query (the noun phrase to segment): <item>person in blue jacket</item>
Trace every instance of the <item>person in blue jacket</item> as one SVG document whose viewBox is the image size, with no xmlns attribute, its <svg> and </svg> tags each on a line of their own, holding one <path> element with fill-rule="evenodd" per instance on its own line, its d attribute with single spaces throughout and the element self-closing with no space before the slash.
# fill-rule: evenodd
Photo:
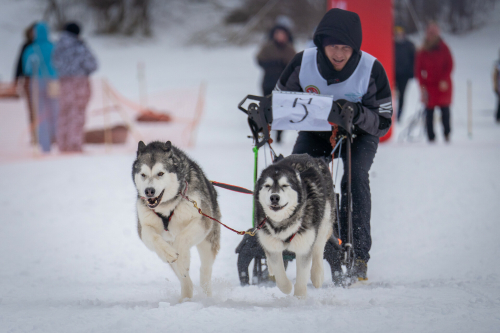
<svg viewBox="0 0 500 333">
<path fill-rule="evenodd" d="M 50 152 L 52 142 L 56 141 L 56 133 L 58 114 L 58 102 L 59 88 L 57 78 L 57 73 L 53 66 L 51 61 L 54 45 L 49 39 L 50 30 L 45 22 L 38 22 L 34 28 L 34 42 L 28 46 L 22 55 L 23 71 L 25 75 L 31 78 L 31 82 L 32 102 L 36 118 L 38 142 L 40 143 L 43 152 Z"/>
</svg>

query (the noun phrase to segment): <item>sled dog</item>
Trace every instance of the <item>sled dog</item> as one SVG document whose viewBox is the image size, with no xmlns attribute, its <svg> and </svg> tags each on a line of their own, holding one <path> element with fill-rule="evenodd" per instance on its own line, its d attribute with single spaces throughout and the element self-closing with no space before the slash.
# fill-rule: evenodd
<svg viewBox="0 0 500 333">
<path fill-rule="evenodd" d="M 200 276 L 201 286 L 206 294 L 210 296 L 212 292 L 211 287 L 212 266 L 220 247 L 220 225 L 216 222 L 209 219 L 199 214 L 198 210 L 187 200 L 183 196 L 195 201 L 205 214 L 219 220 L 221 215 L 218 204 L 216 191 L 199 166 L 184 153 L 169 141 L 165 143 L 156 141 L 146 145 L 142 141 L 138 143 L 137 157 L 133 164 L 132 175 L 137 191 L 137 200 L 136 204 L 138 219 L 138 230 L 139 236 L 145 245 L 154 252 L 165 262 L 169 263 L 181 283 L 181 300 L 193 297 L 193 284 L 189 276 L 190 256 L 190 248 L 196 245 L 200 256 L 201 262 Z"/>
<path fill-rule="evenodd" d="M 333 187 L 333 182 L 327 165 L 322 159 L 310 157 L 306 154 L 288 156 L 278 161 L 263 170 L 258 180 L 254 197 L 256 208 L 256 225 L 266 219 L 262 227 L 257 233 L 258 239 L 266 254 L 269 273 L 275 277 L 278 288 L 285 294 L 290 294 L 292 290 L 292 284 L 286 275 L 282 253 L 287 250 L 295 253 L 297 271 L 293 295 L 304 298 L 307 294 L 307 284 L 310 275 L 313 285 L 317 288 L 321 287 L 324 279 L 323 260 L 323 255 L 326 242 L 334 232 L 334 224 L 336 220 L 336 198 Z"/>
</svg>

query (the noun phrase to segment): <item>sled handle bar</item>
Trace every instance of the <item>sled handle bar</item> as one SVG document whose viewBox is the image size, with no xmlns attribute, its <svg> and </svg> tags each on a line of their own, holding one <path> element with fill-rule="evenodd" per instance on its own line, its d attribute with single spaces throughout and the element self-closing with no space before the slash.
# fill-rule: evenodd
<svg viewBox="0 0 500 333">
<path fill-rule="evenodd" d="M 264 97 L 251 95 L 247 95 L 238 105 L 238 109 L 248 115 L 248 121 L 250 129 L 255 140 L 256 146 L 258 149 L 268 142 L 270 138 L 269 127 L 268 125 L 272 123 L 272 108 L 271 99 Z M 249 104 L 247 110 L 243 106 L 247 100 L 255 101 L 259 104 L 253 102 Z M 262 132 L 264 137 L 259 139 L 259 133 Z"/>
</svg>

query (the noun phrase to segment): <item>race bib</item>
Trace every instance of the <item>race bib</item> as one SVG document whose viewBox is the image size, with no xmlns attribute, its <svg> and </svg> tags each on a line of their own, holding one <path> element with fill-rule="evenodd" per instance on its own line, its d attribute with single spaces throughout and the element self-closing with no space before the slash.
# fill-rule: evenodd
<svg viewBox="0 0 500 333">
<path fill-rule="evenodd" d="M 330 131 L 332 127 L 327 120 L 332 107 L 333 100 L 333 96 L 293 92 L 283 92 L 273 91 L 272 96 L 272 103 L 273 121 L 271 126 L 273 130 L 289 130 L 312 131 Z"/>
</svg>

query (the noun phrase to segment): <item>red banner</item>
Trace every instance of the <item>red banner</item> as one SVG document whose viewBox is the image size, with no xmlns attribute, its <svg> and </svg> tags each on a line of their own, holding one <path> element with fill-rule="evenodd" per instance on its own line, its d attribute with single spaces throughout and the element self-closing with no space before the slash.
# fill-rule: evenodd
<svg viewBox="0 0 500 333">
<path fill-rule="evenodd" d="M 361 49 L 374 56 L 381 62 L 388 76 L 391 87 L 394 87 L 395 78 L 394 61 L 393 24 L 392 4 L 392 0 L 328 0 L 327 9 L 338 8 L 355 12 L 360 16 L 363 36 Z M 395 122 L 395 112 L 393 112 L 393 124 L 387 134 L 379 140 L 382 142 L 388 140 L 392 134 L 392 128 Z"/>
</svg>

